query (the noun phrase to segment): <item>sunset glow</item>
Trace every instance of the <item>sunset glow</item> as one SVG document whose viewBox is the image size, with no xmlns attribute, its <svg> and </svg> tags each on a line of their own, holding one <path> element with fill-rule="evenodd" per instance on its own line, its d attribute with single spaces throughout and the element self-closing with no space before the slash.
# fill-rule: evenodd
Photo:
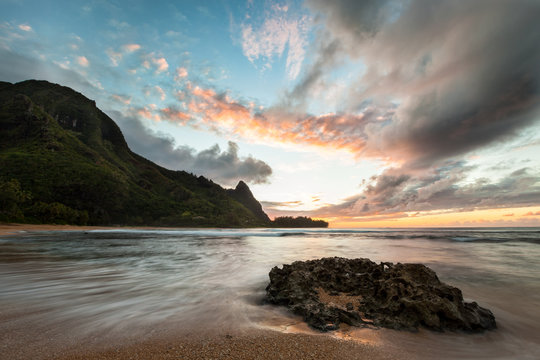
<svg viewBox="0 0 540 360">
<path fill-rule="evenodd" d="M 355 228 L 359 227 L 380 228 L 423 227 L 481 227 L 485 226 L 496 227 L 519 227 L 536 226 L 540 218 L 540 207 L 528 207 L 524 208 L 493 209 L 457 212 L 434 212 L 414 213 L 392 214 L 392 216 L 377 215 L 367 218 L 335 218 L 325 219 L 331 222 L 332 227 L 339 228 Z"/>
</svg>

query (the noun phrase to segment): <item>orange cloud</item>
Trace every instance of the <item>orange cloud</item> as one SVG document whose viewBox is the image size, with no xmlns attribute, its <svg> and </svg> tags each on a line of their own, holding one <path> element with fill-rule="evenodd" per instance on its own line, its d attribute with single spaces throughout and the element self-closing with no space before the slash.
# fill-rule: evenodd
<svg viewBox="0 0 540 360">
<path fill-rule="evenodd" d="M 161 100 L 164 101 L 166 97 L 166 95 L 163 89 L 160 87 L 156 85 L 155 87 L 154 85 L 154 89 L 158 95 L 159 95 Z"/>
<path fill-rule="evenodd" d="M 114 95 L 111 95 L 111 98 L 118 102 L 120 102 L 126 105 L 129 105 L 131 102 L 131 97 L 128 97 L 116 94 L 112 94 Z"/>
<path fill-rule="evenodd" d="M 211 89 L 203 89 L 197 86 L 192 90 L 193 95 L 194 95 L 208 101 L 212 101 L 212 98 L 217 94 Z"/>
<path fill-rule="evenodd" d="M 158 58 L 153 58 L 151 59 L 153 64 L 156 66 L 156 73 L 158 74 L 167 71 L 169 66 L 165 58 L 164 57 L 160 57 Z"/>
<path fill-rule="evenodd" d="M 188 76 L 188 72 L 186 68 L 184 67 L 178 67 L 176 70 L 175 81 L 177 81 L 177 82 L 187 77 Z"/>
<path fill-rule="evenodd" d="M 89 66 L 89 60 L 84 56 L 79 56 L 78 58 L 77 56 L 77 61 L 80 66 L 87 67 Z"/>
<path fill-rule="evenodd" d="M 204 89 L 200 87 L 193 87 L 191 91 L 191 100 L 187 108 L 193 113 L 198 114 L 203 122 L 211 129 L 218 129 L 245 137 L 284 143 L 302 143 L 315 146 L 337 149 L 342 149 L 357 153 L 365 149 L 365 143 L 360 136 L 366 122 L 364 114 L 355 115 L 345 114 L 326 114 L 318 116 L 301 114 L 283 111 L 275 108 L 258 112 L 255 106 L 246 106 L 224 94 L 217 94 L 213 89 Z"/>
<path fill-rule="evenodd" d="M 165 108 L 160 110 L 161 113 L 167 120 L 178 123 L 183 125 L 187 123 L 191 118 L 191 116 L 184 112 L 170 108 Z"/>
<path fill-rule="evenodd" d="M 161 121 L 161 119 L 159 115 L 158 114 L 154 114 L 146 107 L 138 109 L 137 110 L 137 114 L 145 118 L 155 121 Z"/>
<path fill-rule="evenodd" d="M 125 52 L 133 52 L 138 50 L 142 47 L 138 44 L 127 44 L 122 46 Z"/>
<path fill-rule="evenodd" d="M 31 26 L 26 24 L 20 24 L 18 27 L 19 29 L 24 31 L 29 32 L 33 31 L 33 30 Z"/>
</svg>

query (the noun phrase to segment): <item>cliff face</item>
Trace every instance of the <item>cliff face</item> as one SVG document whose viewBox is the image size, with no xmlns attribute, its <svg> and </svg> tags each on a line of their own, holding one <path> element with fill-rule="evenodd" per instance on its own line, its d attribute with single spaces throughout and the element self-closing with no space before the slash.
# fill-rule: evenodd
<svg viewBox="0 0 540 360">
<path fill-rule="evenodd" d="M 266 213 L 263 211 L 262 206 L 255 198 L 246 183 L 241 180 L 237 185 L 235 189 L 231 189 L 227 190 L 230 196 L 243 205 L 253 213 L 256 217 L 262 221 L 270 223 L 270 220 Z"/>
<path fill-rule="evenodd" d="M 6 197 L 12 212 L 0 212 L 0 221 L 18 221 L 74 223 L 188 226 L 264 226 L 261 204 L 255 212 L 219 185 L 201 176 L 197 177 L 184 171 L 174 171 L 166 169 L 132 152 L 125 141 L 122 132 L 114 121 L 96 107 L 95 102 L 69 88 L 43 81 L 30 80 L 15 84 L 0 82 L 0 188 L 26 195 Z M 239 192 L 252 196 L 246 204 L 258 203 L 244 183 L 245 189 Z"/>
</svg>

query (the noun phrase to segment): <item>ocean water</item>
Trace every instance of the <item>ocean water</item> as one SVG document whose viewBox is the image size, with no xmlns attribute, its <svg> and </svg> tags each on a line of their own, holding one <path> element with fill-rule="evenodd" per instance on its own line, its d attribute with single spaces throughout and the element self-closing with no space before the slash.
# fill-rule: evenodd
<svg viewBox="0 0 540 360">
<path fill-rule="evenodd" d="M 48 232 L 30 232 L 0 237 L 0 351 L 13 346 L 43 348 L 53 343 L 136 337 L 170 331 L 185 332 L 208 330 L 226 331 L 235 329 L 268 328 L 286 332 L 308 331 L 299 318 L 291 315 L 284 308 L 261 304 L 271 267 L 295 261 L 334 256 L 353 258 L 362 257 L 377 261 L 422 263 L 434 269 L 441 280 L 461 289 L 467 301 L 475 301 L 494 312 L 499 329 L 478 334 L 438 333 L 424 330 L 414 333 L 382 329 L 348 329 L 328 335 L 379 345 L 411 359 L 540 359 L 540 228 L 493 228 L 489 229 L 364 229 L 360 230 L 342 229 L 284 229 L 125 230 Z"/>
</svg>

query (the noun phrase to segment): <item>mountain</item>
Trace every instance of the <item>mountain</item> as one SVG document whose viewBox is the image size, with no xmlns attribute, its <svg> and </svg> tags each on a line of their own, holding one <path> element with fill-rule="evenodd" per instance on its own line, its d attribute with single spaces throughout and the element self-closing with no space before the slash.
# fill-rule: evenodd
<svg viewBox="0 0 540 360">
<path fill-rule="evenodd" d="M 240 180 L 235 189 L 228 189 L 227 191 L 230 196 L 242 204 L 254 214 L 259 219 L 264 222 L 269 222 L 271 221 L 265 212 L 263 211 L 262 206 L 255 198 L 246 183 Z"/>
<path fill-rule="evenodd" d="M 208 179 L 182 171 L 168 170 L 132 152 L 115 122 L 96 107 L 95 102 L 69 88 L 43 81 L 31 80 L 13 84 L 0 81 L 0 221 L 12 221 L 69 223 L 106 225 L 111 224 L 172 226 L 265 226 L 270 221 L 244 182 L 239 183 L 237 189 L 228 191 Z"/>
</svg>

